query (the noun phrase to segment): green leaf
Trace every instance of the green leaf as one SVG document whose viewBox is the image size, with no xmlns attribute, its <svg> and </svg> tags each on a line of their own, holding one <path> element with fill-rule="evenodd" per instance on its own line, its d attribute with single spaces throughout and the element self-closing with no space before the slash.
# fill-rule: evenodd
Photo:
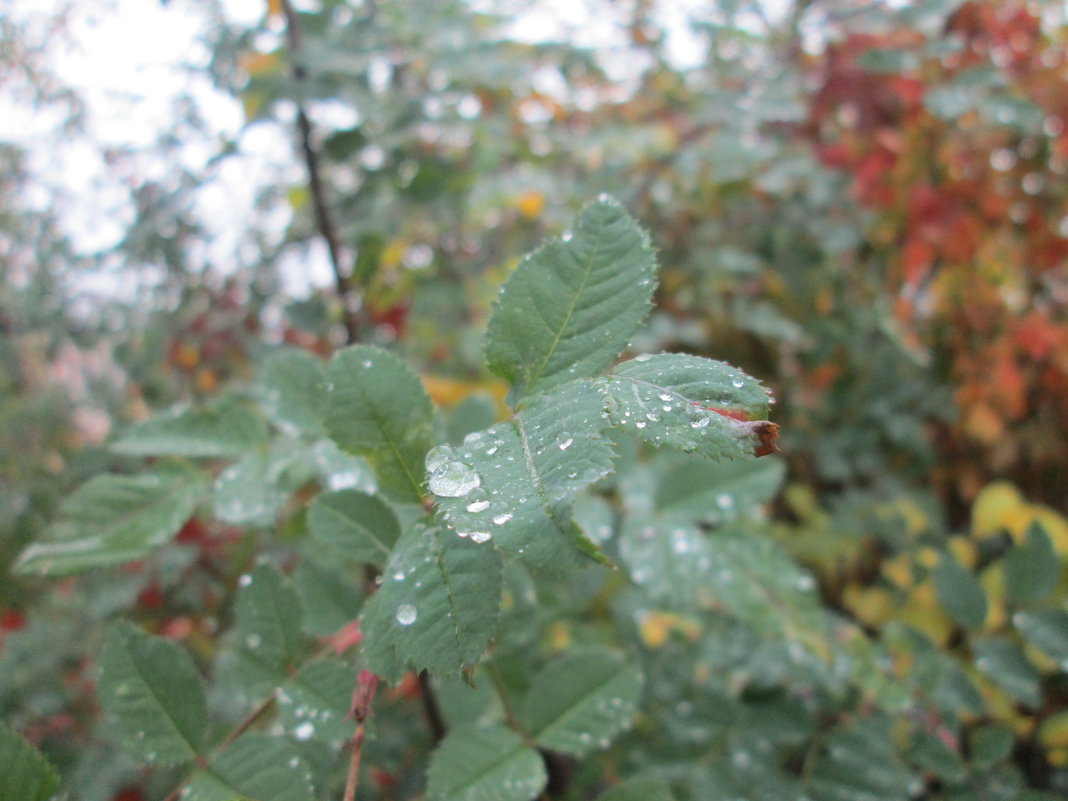
<svg viewBox="0 0 1068 801">
<path fill-rule="evenodd" d="M 575 381 L 539 397 L 513 419 L 468 436 L 458 449 L 443 445 L 427 454 L 428 487 L 437 497 L 437 517 L 453 532 L 482 542 L 491 539 L 497 547 L 536 566 L 567 566 L 580 562 L 580 553 L 592 554 L 593 547 L 571 520 L 570 505 L 579 491 L 611 471 L 613 454 L 610 443 L 600 432 L 601 411 L 599 398 L 589 381 Z"/>
<path fill-rule="evenodd" d="M 803 642 L 819 651 L 823 650 L 821 640 L 825 633 L 826 623 L 813 578 L 796 566 L 789 556 L 770 540 L 750 532 L 716 531 L 705 538 L 708 563 L 697 560 L 707 571 L 705 584 L 698 597 L 703 606 L 723 608 L 756 629 L 770 635 L 784 635 L 787 639 Z"/>
<path fill-rule="evenodd" d="M 960 565 L 951 554 L 943 554 L 931 574 L 933 584 L 939 601 L 954 621 L 965 627 L 974 629 L 982 626 L 987 614 L 987 600 L 982 587 L 975 575 Z"/>
<path fill-rule="evenodd" d="M 1012 618 L 1013 624 L 1029 643 L 1058 663 L 1062 671 L 1068 672 L 1068 613 L 1060 609 L 1046 609 L 1030 612 L 1016 612 Z"/>
<path fill-rule="evenodd" d="M 14 730 L 6 725 L 0 723 L 0 772 L 6 789 L 0 792 L 0 797 L 7 801 L 48 801 L 58 783 L 58 775 L 41 753 Z"/>
<path fill-rule="evenodd" d="M 222 522 L 233 525 L 268 527 L 274 524 L 280 511 L 289 495 L 278 487 L 269 452 L 261 449 L 245 455 L 239 460 L 219 473 L 214 486 L 214 509 L 216 518 Z"/>
<path fill-rule="evenodd" d="M 274 352 L 265 359 L 258 372 L 258 381 L 260 389 L 260 404 L 268 418 L 284 431 L 294 434 L 300 433 L 315 437 L 324 435 L 322 418 L 326 403 L 323 363 L 306 350 L 295 348 L 284 348 Z"/>
<path fill-rule="evenodd" d="M 389 681 L 397 681 L 408 664 L 418 670 L 425 669 L 436 675 L 456 675 L 466 666 L 473 665 L 487 646 L 499 613 L 502 583 L 500 554 L 490 545 L 458 537 L 453 533 L 421 521 L 404 534 L 398 542 L 384 571 L 382 584 L 366 603 L 361 619 L 364 653 L 370 668 Z"/>
<path fill-rule="evenodd" d="M 714 459 L 749 457 L 761 451 L 776 431 L 774 425 L 765 421 L 769 404 L 768 394 L 756 380 L 725 363 L 686 354 L 641 355 L 614 368 L 613 372 L 597 381 L 604 395 L 605 411 L 611 423 L 658 447 L 662 445 Z"/>
<path fill-rule="evenodd" d="M 282 739 L 253 733 L 244 735 L 232 743 L 218 756 L 212 759 L 207 768 L 197 772 L 189 783 L 182 801 L 314 801 L 315 793 L 309 768 L 292 743 Z"/>
<path fill-rule="evenodd" d="M 282 672 L 297 664 L 303 651 L 303 638 L 301 629 L 303 610 L 298 594 L 289 581 L 275 567 L 263 565 L 242 576 L 235 606 L 236 630 L 242 646 L 253 659 L 265 667 Z"/>
<path fill-rule="evenodd" d="M 321 563 L 315 557 L 302 559 L 294 572 L 293 580 L 305 611 L 303 625 L 309 635 L 322 637 L 333 634 L 346 624 L 354 622 L 359 616 L 364 594 L 355 575 L 350 575 L 331 564 Z"/>
<path fill-rule="evenodd" d="M 997 764 L 1006 760 L 1010 757 L 1016 740 L 1015 734 L 1009 727 L 999 724 L 987 724 L 972 731 L 969 736 L 969 754 L 971 763 L 981 770 L 989 770 Z"/>
<path fill-rule="evenodd" d="M 553 241 L 526 257 L 514 270 L 503 287 L 487 328 L 486 360 L 491 370 L 512 383 L 515 398 L 541 392 L 577 377 L 591 377 L 607 367 L 627 345 L 648 312 L 654 287 L 655 259 L 644 233 L 616 202 L 605 197 L 582 209 L 574 233 Z"/>
<path fill-rule="evenodd" d="M 620 539 L 620 555 L 633 581 L 641 587 L 648 597 L 676 609 L 693 609 L 699 605 L 712 568 L 712 557 L 706 537 L 694 524 L 684 524 L 640 514 L 632 514 L 626 519 Z"/>
<path fill-rule="evenodd" d="M 58 540 L 32 544 L 22 552 L 16 568 L 18 572 L 46 575 L 63 575 L 97 567 L 109 566 L 141 558 L 171 539 L 193 514 L 204 487 L 200 474 L 189 466 L 175 463 L 163 463 L 144 473 L 134 476 L 105 475 L 96 477 L 82 486 L 64 503 L 62 520 L 53 527 L 52 534 Z"/>
<path fill-rule="evenodd" d="M 1017 646 L 1007 640 L 994 637 L 973 638 L 971 643 L 977 669 L 1007 693 L 1028 706 L 1037 707 L 1041 701 L 1040 676 Z"/>
<path fill-rule="evenodd" d="M 101 673 L 97 695 L 104 710 L 116 719 L 122 733 L 122 746 L 134 756 L 149 762 L 180 763 L 195 759 L 200 749 L 206 722 L 206 702 L 199 675 L 191 657 L 179 646 L 163 638 L 152 636 L 130 623 L 121 622 L 109 627 L 101 660 Z"/>
<path fill-rule="evenodd" d="M 656 493 L 656 504 L 659 509 L 672 514 L 683 514 L 695 519 L 715 523 L 750 516 L 777 493 L 785 475 L 785 464 L 779 459 L 773 457 L 755 460 L 712 462 L 690 458 L 663 473 L 658 482 Z"/>
<path fill-rule="evenodd" d="M 894 752 L 889 718 L 859 718 L 832 731 L 825 740 L 819 754 L 813 759 L 810 774 L 810 794 L 826 801 L 856 801 L 861 798 L 873 801 L 907 801 L 911 797 L 909 789 L 913 777 Z"/>
<path fill-rule="evenodd" d="M 529 801 L 541 792 L 547 780 L 542 757 L 516 734 L 503 726 L 496 725 L 487 727 L 465 726 L 452 730 L 432 756 L 428 772 L 427 801 Z"/>
<path fill-rule="evenodd" d="M 299 741 L 316 740 L 329 743 L 346 741 L 354 732 L 354 721 L 347 716 L 355 681 L 355 670 L 337 659 L 324 659 L 307 665 L 295 676 L 278 689 L 279 718 L 288 735 Z"/>
<path fill-rule="evenodd" d="M 654 777 L 634 777 L 612 787 L 598 797 L 597 801 L 676 801 L 667 783 L 662 779 Z"/>
<path fill-rule="evenodd" d="M 417 502 L 422 498 L 423 459 L 431 444 L 431 403 L 418 377 L 397 357 L 379 348 L 360 345 L 343 349 L 335 354 L 327 369 L 329 396 L 325 424 L 332 439 L 343 449 L 365 456 L 374 468 L 381 488 L 399 500 Z"/>
<path fill-rule="evenodd" d="M 618 654 L 603 647 L 576 648 L 565 654 L 543 669 L 535 676 L 527 696 L 525 721 L 528 731 L 539 746 L 581 757 L 594 748 L 606 748 L 618 733 L 630 727 L 640 699 L 643 680 L 641 672 L 637 667 L 629 664 Z"/>
<path fill-rule="evenodd" d="M 308 525 L 311 536 L 342 558 L 377 565 L 385 563 L 394 544 L 400 535 L 400 525 L 392 509 L 377 497 L 353 490 L 343 490 L 338 492 L 320 494 L 311 502 L 308 512 Z"/>
<path fill-rule="evenodd" d="M 1002 567 L 1006 594 L 1010 600 L 1016 603 L 1027 603 L 1039 600 L 1044 597 L 1054 589 L 1059 573 L 1059 562 L 1049 537 L 1039 523 L 1032 523 L 1027 530 L 1025 540 L 1009 550 L 1002 560 Z"/>
<path fill-rule="evenodd" d="M 231 398 L 206 407 L 184 408 L 151 418 L 129 428 L 112 444 L 111 449 L 117 453 L 140 456 L 173 456 L 213 458 L 239 455 L 258 446 L 265 445 L 268 439 L 267 429 L 261 417 L 250 407 Z"/>
</svg>

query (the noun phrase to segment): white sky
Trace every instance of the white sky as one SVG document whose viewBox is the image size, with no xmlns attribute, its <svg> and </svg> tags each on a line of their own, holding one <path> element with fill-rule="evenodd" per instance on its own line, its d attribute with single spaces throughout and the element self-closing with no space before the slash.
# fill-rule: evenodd
<svg viewBox="0 0 1068 801">
<path fill-rule="evenodd" d="M 47 36 L 46 24 L 61 8 L 70 8 L 70 23 L 58 46 L 47 42 L 45 67 L 81 96 L 88 111 L 85 136 L 68 139 L 56 137 L 61 116 L 20 103 L 0 84 L 0 140 L 22 144 L 30 153 L 30 168 L 39 183 L 29 202 L 57 205 L 76 244 L 87 253 L 116 245 L 133 215 L 123 181 L 131 174 L 163 182 L 180 163 L 197 174 L 216 151 L 220 138 L 201 139 L 179 130 L 178 164 L 165 162 L 148 154 L 157 138 L 175 124 L 175 105 L 183 95 L 191 96 L 219 135 L 238 138 L 242 156 L 224 161 L 218 182 L 196 195 L 197 213 L 213 232 L 211 252 L 201 255 L 221 268 L 235 251 L 257 187 L 299 170 L 288 133 L 262 125 L 242 131 L 243 115 L 238 102 L 213 90 L 202 71 L 210 55 L 197 36 L 203 20 L 194 0 L 172 0 L 166 5 L 149 0 L 0 0 L 0 12 L 17 21 L 30 41 Z M 536 42 L 563 37 L 583 46 L 602 46 L 619 38 L 608 15 L 594 13 L 590 0 L 539 0 L 521 5 L 527 10 L 512 28 L 515 37 Z M 671 37 L 670 49 L 681 66 L 699 58 L 699 43 L 685 33 L 686 12 L 707 6 L 707 0 L 674 0 L 664 3 L 663 25 Z M 228 16 L 238 22 L 254 23 L 262 16 L 267 0 L 225 0 Z M 327 285 L 331 278 L 324 256 L 301 268 L 311 285 Z M 145 149 L 145 156 L 134 155 L 119 171 L 100 158 L 107 146 L 125 151 Z M 137 283 L 116 281 L 115 276 L 95 276 L 96 290 L 110 294 Z M 791 0 L 762 0 L 772 17 L 781 13 Z M 493 0 L 472 0 L 476 6 L 495 11 L 502 6 Z M 290 286 L 298 294 L 309 287 Z"/>
</svg>

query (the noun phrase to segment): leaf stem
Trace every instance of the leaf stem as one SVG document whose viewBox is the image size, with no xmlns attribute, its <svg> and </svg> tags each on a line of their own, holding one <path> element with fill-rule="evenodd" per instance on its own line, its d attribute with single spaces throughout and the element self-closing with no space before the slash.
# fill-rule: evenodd
<svg viewBox="0 0 1068 801">
<path fill-rule="evenodd" d="M 447 729 L 436 696 L 430 681 L 429 674 L 424 670 L 418 674 L 419 687 L 425 716 L 435 745 L 439 744 L 444 739 Z"/>
<path fill-rule="evenodd" d="M 355 730 L 350 742 L 352 747 L 343 797 L 343 801 L 354 801 L 362 753 L 362 746 L 364 739 L 365 721 L 370 711 L 378 681 L 378 676 L 367 670 L 361 670 L 357 677 L 349 714 L 356 722 Z"/>
</svg>

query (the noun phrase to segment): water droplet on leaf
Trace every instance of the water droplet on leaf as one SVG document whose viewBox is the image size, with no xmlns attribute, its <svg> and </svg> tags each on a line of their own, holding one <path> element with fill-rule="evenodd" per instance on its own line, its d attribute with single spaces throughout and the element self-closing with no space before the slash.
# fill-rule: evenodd
<svg viewBox="0 0 1068 801">
<path fill-rule="evenodd" d="M 417 610 L 412 604 L 402 604 L 397 608 L 396 615 L 396 620 L 400 625 L 407 626 L 415 622 L 417 615 Z"/>
</svg>

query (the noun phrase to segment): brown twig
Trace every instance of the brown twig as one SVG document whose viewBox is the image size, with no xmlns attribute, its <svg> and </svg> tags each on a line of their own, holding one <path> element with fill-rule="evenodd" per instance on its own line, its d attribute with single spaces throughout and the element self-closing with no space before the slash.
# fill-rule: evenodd
<svg viewBox="0 0 1068 801">
<path fill-rule="evenodd" d="M 308 174 L 309 184 L 314 216 L 318 230 L 326 245 L 335 281 L 336 292 L 342 305 L 343 318 L 348 342 L 353 343 L 359 340 L 360 321 L 356 311 L 349 307 L 354 295 L 349 274 L 342 268 L 340 241 L 326 198 L 326 189 L 322 179 L 320 160 L 314 145 L 313 128 L 299 97 L 296 101 L 297 111 L 297 124 L 301 149 Z M 285 20 L 287 43 L 296 63 L 293 68 L 293 76 L 298 85 L 307 79 L 306 70 L 297 60 L 301 47 L 301 36 L 298 18 L 289 0 L 281 0 L 280 4 Z"/>
<path fill-rule="evenodd" d="M 378 679 L 377 675 L 367 670 L 361 670 L 357 677 L 356 684 L 349 713 L 356 723 L 354 734 L 350 741 L 351 751 L 347 777 L 342 801 L 354 801 L 362 753 L 365 721 L 369 714 L 377 685 Z"/>
</svg>

